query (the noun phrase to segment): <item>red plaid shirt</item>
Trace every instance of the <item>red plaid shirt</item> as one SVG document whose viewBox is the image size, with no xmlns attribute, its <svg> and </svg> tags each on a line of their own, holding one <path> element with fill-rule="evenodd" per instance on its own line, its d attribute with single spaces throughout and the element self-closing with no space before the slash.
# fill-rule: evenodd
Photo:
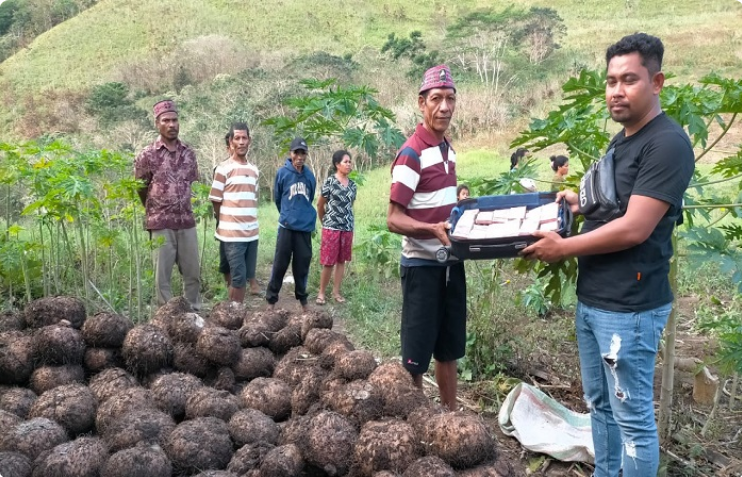
<svg viewBox="0 0 742 477">
<path fill-rule="evenodd" d="M 174 150 L 169 150 L 159 137 L 154 143 L 149 145 L 137 156 L 134 166 L 134 174 L 136 178 L 142 180 L 147 186 L 147 198 L 145 206 L 146 213 L 145 226 L 146 230 L 157 230 L 168 229 L 177 230 L 195 227 L 195 221 L 192 210 L 191 201 L 191 184 L 198 179 L 198 168 L 195 153 L 188 145 L 177 139 Z"/>
</svg>

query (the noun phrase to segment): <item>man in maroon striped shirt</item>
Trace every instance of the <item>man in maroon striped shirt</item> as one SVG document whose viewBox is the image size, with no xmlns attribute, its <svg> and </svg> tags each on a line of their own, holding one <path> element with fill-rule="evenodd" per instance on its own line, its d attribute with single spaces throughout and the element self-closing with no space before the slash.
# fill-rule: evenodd
<svg viewBox="0 0 742 477">
<path fill-rule="evenodd" d="M 392 167 L 392 181 L 387 220 L 389 230 L 404 236 L 400 271 L 403 299 L 401 342 L 403 365 L 411 374 L 416 385 L 422 388 L 422 376 L 428 370 L 431 357 L 435 358 L 435 374 L 440 393 L 441 404 L 451 410 L 456 410 L 457 378 L 457 359 L 464 357 L 466 332 L 466 282 L 463 263 L 453 260 L 441 265 L 434 256 L 441 245 L 450 245 L 447 233 L 447 220 L 457 200 L 456 154 L 445 135 L 455 110 L 457 92 L 447 65 L 439 65 L 426 71 L 418 96 L 418 105 L 424 119 L 400 149 Z"/>
</svg>

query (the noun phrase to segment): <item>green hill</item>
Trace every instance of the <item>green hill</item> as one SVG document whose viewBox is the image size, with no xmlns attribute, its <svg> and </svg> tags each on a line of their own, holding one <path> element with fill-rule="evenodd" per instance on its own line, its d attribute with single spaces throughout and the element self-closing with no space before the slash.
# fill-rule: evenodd
<svg viewBox="0 0 742 477">
<path fill-rule="evenodd" d="M 180 91 L 177 74 L 186 66 L 184 83 L 197 87 L 183 98 L 210 106 L 212 116 L 231 106 L 230 93 L 216 99 L 212 81 L 221 74 L 240 78 L 243 83 L 235 94 L 247 95 L 251 101 L 280 107 L 280 99 L 296 92 L 296 80 L 306 76 L 335 77 L 345 67 L 346 81 L 378 88 L 381 103 L 402 114 L 400 121 L 406 125 L 412 120 L 408 94 L 416 83 L 405 76 L 409 64 L 392 62 L 379 52 L 391 32 L 404 39 L 414 30 L 420 31 L 428 50 L 446 50 L 446 29 L 471 12 L 486 8 L 500 12 L 512 5 L 520 9 L 535 7 L 551 8 L 561 17 L 565 31 L 556 61 L 535 66 L 541 70 L 536 74 L 528 70 L 534 64 L 512 64 L 503 88 L 494 92 L 475 83 L 460 85 L 475 106 L 459 116 L 462 126 L 455 134 L 473 139 L 473 146 L 490 143 L 492 134 L 511 136 L 512 131 L 522 128 L 524 119 L 543 110 L 544 103 L 559 98 L 558 87 L 581 66 L 602 68 L 605 47 L 629 32 L 644 31 L 660 36 L 666 44 L 665 70 L 683 80 L 695 79 L 712 71 L 729 76 L 742 76 L 742 35 L 738 28 L 742 21 L 742 4 L 735 0 L 682 1 L 615 0 L 611 2 L 562 0 L 540 3 L 524 0 L 494 4 L 486 0 L 432 1 L 392 0 L 252 0 L 100 0 L 93 6 L 37 37 L 29 46 L 0 64 L 0 136 L 30 138 L 45 134 L 80 134 L 89 138 L 107 129 L 86 105 L 94 86 L 115 81 L 127 84 L 131 101 L 137 101 L 142 114 L 155 97 Z M 149 126 L 142 122 L 136 129 L 124 128 L 124 135 L 138 135 Z M 449 49 L 445 60 L 455 65 L 460 57 Z M 242 116 L 255 119 L 254 106 Z M 476 77 L 472 63 L 468 64 L 470 79 Z M 112 145 L 99 139 L 93 145 Z M 203 117 L 204 108 L 193 109 Z"/>
<path fill-rule="evenodd" d="M 76 89 L 111 79 L 118 66 L 156 54 L 169 53 L 187 40 L 205 35 L 223 35 L 243 43 L 253 52 L 302 52 L 322 50 L 337 54 L 355 53 L 366 47 L 378 49 L 392 31 L 405 35 L 415 29 L 426 35 L 440 36 L 442 28 L 463 13 L 477 8 L 498 6 L 483 0 L 461 0 L 457 2 L 395 0 L 270 0 L 256 1 L 216 0 L 101 0 L 96 5 L 38 37 L 29 47 L 0 64 L 0 77 L 17 91 L 56 88 Z M 561 15 L 567 27 L 564 46 L 583 53 L 589 58 L 599 59 L 606 45 L 626 33 L 642 30 L 661 36 L 668 47 L 667 63 L 681 75 L 710 70 L 738 71 L 742 52 L 742 4 L 734 0 L 680 1 L 615 0 L 611 2 L 592 0 L 584 1 L 558 0 L 545 3 Z M 523 6 L 539 5 L 521 0 L 514 3 Z"/>
</svg>

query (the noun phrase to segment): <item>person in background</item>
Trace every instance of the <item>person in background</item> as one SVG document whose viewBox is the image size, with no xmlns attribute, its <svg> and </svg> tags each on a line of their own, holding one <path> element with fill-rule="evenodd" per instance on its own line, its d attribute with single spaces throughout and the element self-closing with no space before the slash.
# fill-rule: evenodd
<svg viewBox="0 0 742 477">
<path fill-rule="evenodd" d="M 249 280 L 251 294 L 256 295 L 261 294 L 255 277 L 259 239 L 259 225 L 257 216 L 259 171 L 255 165 L 249 162 L 247 156 L 251 139 L 248 125 L 243 122 L 234 122 L 229 131 L 230 146 L 232 153 L 231 157 L 217 166 L 209 198 L 212 203 L 219 222 L 215 236 L 223 245 L 229 266 L 231 280 L 228 293 L 230 301 L 243 303 L 246 293 L 246 285 Z"/>
<path fill-rule="evenodd" d="M 277 172 L 274 184 L 274 201 L 279 212 L 279 225 L 272 271 L 270 281 L 267 287 L 266 298 L 270 308 L 274 308 L 278 300 L 284 277 L 290 262 L 295 283 L 295 295 L 304 312 L 308 311 L 307 303 L 308 299 L 307 283 L 312 254 L 312 233 L 315 229 L 317 214 L 313 204 L 316 187 L 316 179 L 311 170 L 305 166 L 308 150 L 307 142 L 302 137 L 295 137 L 290 144 L 290 157 L 286 159 L 285 164 Z"/>
<path fill-rule="evenodd" d="M 672 236 L 676 224 L 682 217 L 682 199 L 694 171 L 695 162 L 693 148 L 686 132 L 662 111 L 659 97 L 666 78 L 661 70 L 664 48 L 659 38 L 641 32 L 625 37 L 607 49 L 606 102 L 611 118 L 624 127 L 611 141 L 607 149 L 614 151 L 616 193 L 620 200 L 622 215 L 607 222 L 586 219 L 579 235 L 563 238 L 554 232 L 535 231 L 537 242 L 523 250 L 524 256 L 552 263 L 572 256 L 578 259 L 576 333 L 584 394 L 590 414 L 595 456 L 594 477 L 655 477 L 659 467 L 659 444 L 654 412 L 653 377 L 660 338 L 672 309 L 673 295 L 668 277 L 670 259 L 673 255 Z M 572 190 L 557 193 L 557 201 L 565 200 L 575 214 L 579 212 L 579 195 Z"/>
<path fill-rule="evenodd" d="M 466 345 L 466 280 L 463 262 L 454 259 L 442 264 L 434 258 L 441 245 L 450 246 L 447 220 L 456 202 L 456 154 L 445 135 L 455 111 L 457 96 L 449 68 L 444 64 L 426 70 L 418 95 L 418 106 L 422 114 L 422 121 L 400 149 L 392 165 L 392 181 L 386 226 L 391 232 L 403 235 L 400 273 L 403 299 L 401 329 L 402 364 L 412 376 L 415 385 L 420 388 L 433 356 L 435 363 L 435 377 L 439 389 L 441 405 L 452 411 L 457 409 L 457 360 L 464 356 Z"/>
<path fill-rule="evenodd" d="M 171 279 L 173 266 L 177 264 L 183 279 L 185 297 L 194 311 L 199 311 L 201 307 L 200 290 L 201 283 L 196 226 L 191 203 L 192 191 L 191 184 L 199 179 L 196 155 L 191 147 L 179 140 L 179 116 L 175 103 L 171 100 L 161 100 L 152 107 L 159 136 L 155 142 L 145 147 L 135 159 L 134 168 L 135 178 L 143 181 L 144 186 L 137 191 L 145 210 L 145 228 L 150 232 L 151 238 L 164 241 L 153 253 L 157 304 L 161 306 L 172 298 Z"/>
<path fill-rule="evenodd" d="M 458 186 L 456 191 L 457 195 L 457 201 L 460 201 L 469 198 L 470 192 L 468 187 L 466 184 L 462 184 Z"/>
<path fill-rule="evenodd" d="M 351 156 L 346 150 L 338 150 L 332 156 L 333 173 L 323 183 L 318 201 L 318 214 L 322 227 L 322 231 L 320 251 L 320 263 L 322 267 L 320 279 L 320 287 L 316 301 L 318 305 L 324 305 L 326 301 L 326 290 L 334 269 L 333 298 L 337 303 L 344 303 L 345 299 L 340 292 L 345 269 L 345 263 L 351 261 L 354 224 L 353 204 L 356 198 L 357 190 L 355 182 L 348 177 L 352 169 Z"/>
<path fill-rule="evenodd" d="M 552 171 L 553 170 L 555 173 L 552 179 L 551 191 L 556 192 L 560 190 L 566 179 L 566 177 L 569 173 L 569 159 L 563 155 L 554 155 L 550 157 Z"/>
<path fill-rule="evenodd" d="M 511 154 L 510 162 L 511 162 L 510 170 L 512 171 L 518 167 L 519 163 L 524 157 L 528 157 L 529 153 L 528 149 L 522 148 L 518 148 L 515 152 Z"/>
<path fill-rule="evenodd" d="M 533 193 L 538 192 L 538 189 L 536 183 L 533 179 L 527 178 L 521 178 L 518 183 L 525 193 Z"/>
</svg>

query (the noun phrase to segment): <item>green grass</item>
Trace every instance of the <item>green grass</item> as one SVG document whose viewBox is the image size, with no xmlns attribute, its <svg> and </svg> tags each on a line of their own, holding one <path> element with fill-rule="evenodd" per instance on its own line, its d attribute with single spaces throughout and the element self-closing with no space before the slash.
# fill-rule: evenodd
<svg viewBox="0 0 742 477">
<path fill-rule="evenodd" d="M 267 0 L 259 2 L 241 2 L 226 0 L 163 0 L 155 2 L 140 0 L 101 0 L 96 5 L 38 37 L 31 45 L 0 65 L 0 76 L 17 90 L 78 89 L 112 79 L 118 66 L 153 56 L 166 55 L 187 40 L 206 35 L 223 35 L 244 44 L 251 54 L 297 53 L 324 50 L 335 54 L 356 53 L 368 48 L 378 49 L 391 31 L 403 35 L 414 30 L 422 30 L 425 39 L 433 45 L 442 38 L 441 30 L 458 16 L 477 8 L 492 7 L 491 2 L 480 0 L 417 2 L 406 0 L 314 0 L 303 2 L 288 0 Z M 742 5 L 732 0 L 710 0 L 701 4 L 689 0 L 652 2 L 631 0 L 613 2 L 559 0 L 547 3 L 563 17 L 568 33 L 561 44 L 575 52 L 580 61 L 599 65 L 606 46 L 625 34 L 637 31 L 647 31 L 661 36 L 667 45 L 666 68 L 683 76 L 694 76 L 713 70 L 739 74 L 739 57 L 742 41 L 738 27 L 742 20 Z M 520 0 L 512 3 L 526 7 L 543 3 Z"/>
<path fill-rule="evenodd" d="M 251 53 L 297 53 L 324 50 L 335 54 L 356 53 L 367 47 L 379 49 L 390 31 L 407 32 L 417 29 L 426 33 L 435 30 L 436 9 L 419 2 L 344 0 L 317 0 L 302 2 L 287 0 L 268 0 L 256 2 L 185 0 L 165 0 L 154 2 L 139 0 L 103 0 L 81 14 L 38 37 L 30 46 L 2 64 L 0 71 L 4 79 L 20 89 L 35 90 L 62 88 L 72 89 L 113 79 L 110 75 L 120 64 L 170 52 L 187 40 L 206 35 L 222 35 L 243 43 Z M 483 0 L 464 0 L 456 7 L 446 7 L 453 14 L 463 9 L 486 5 Z"/>
</svg>

